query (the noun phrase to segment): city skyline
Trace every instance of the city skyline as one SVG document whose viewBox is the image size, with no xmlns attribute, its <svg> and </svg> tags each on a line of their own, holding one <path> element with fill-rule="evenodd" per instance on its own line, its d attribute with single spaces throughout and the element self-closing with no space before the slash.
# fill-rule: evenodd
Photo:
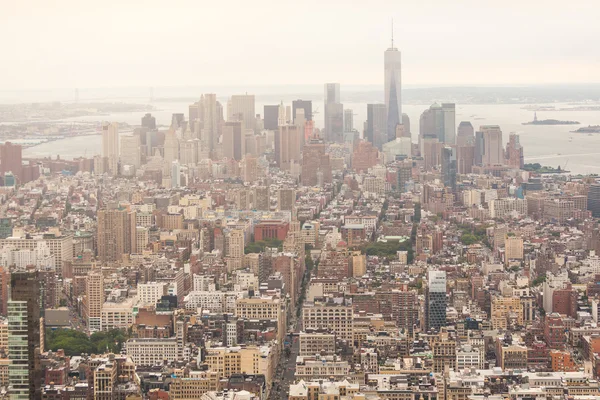
<svg viewBox="0 0 600 400">
<path fill-rule="evenodd" d="M 0 80 L 0 86 L 6 89 L 25 89 L 75 87 L 144 86 L 223 84 L 315 84 L 321 82 L 339 82 L 343 85 L 377 83 L 381 78 L 380 53 L 389 46 L 390 22 L 395 19 L 395 45 L 404 55 L 404 81 L 414 84 L 522 84 L 580 82 L 597 82 L 598 57 L 589 52 L 589 41 L 580 38 L 599 36 L 598 27 L 592 21 L 598 6 L 592 1 L 583 1 L 578 9 L 564 9 L 556 2 L 531 1 L 526 3 L 510 2 L 495 6 L 469 1 L 454 5 L 439 1 L 429 5 L 406 4 L 401 7 L 389 1 L 377 1 L 370 7 L 353 6 L 342 9 L 337 1 L 325 4 L 311 3 L 299 9 L 269 1 L 258 2 L 254 8 L 244 8 L 245 12 L 230 14 L 227 6 L 214 4 L 204 8 L 188 1 L 169 7 L 156 3 L 144 4 L 143 13 L 139 3 L 119 4 L 109 1 L 100 7 L 87 2 L 64 1 L 66 13 L 40 3 L 36 7 L 8 4 L 0 18 L 0 43 L 11 57 Z M 23 32 L 18 41 L 11 40 L 11 33 L 24 26 L 48 27 L 42 38 L 29 31 Z M 254 23 L 265 19 L 264 10 L 275 9 L 291 17 L 262 24 Z M 198 52 L 191 51 L 187 41 L 192 35 L 207 38 Z M 243 32 L 244 36 L 223 29 L 220 22 L 225 16 Z M 336 30 L 332 32 L 322 28 L 332 18 L 336 18 Z M 311 21 L 310 29 L 302 25 L 307 19 Z M 176 21 L 166 24 L 157 24 L 152 21 Z M 280 32 L 275 39 L 271 32 Z M 587 4 L 589 12 L 582 12 Z"/>
</svg>

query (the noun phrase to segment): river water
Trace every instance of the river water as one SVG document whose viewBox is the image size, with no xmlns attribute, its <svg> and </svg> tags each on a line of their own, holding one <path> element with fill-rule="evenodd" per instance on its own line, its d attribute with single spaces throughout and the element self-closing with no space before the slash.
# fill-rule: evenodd
<svg viewBox="0 0 600 400">
<path fill-rule="evenodd" d="M 565 168 L 573 173 L 600 173 L 600 134 L 591 135 L 569 132 L 581 126 L 600 125 L 600 111 L 537 111 L 538 119 L 578 120 L 582 125 L 546 126 L 521 124 L 533 120 L 533 112 L 525 109 L 519 104 L 463 105 L 457 103 L 456 114 L 456 123 L 463 121 L 470 121 L 477 131 L 480 125 L 499 125 L 503 132 L 503 142 L 506 143 L 511 132 L 520 134 L 521 143 L 524 147 L 525 162 L 538 162 L 543 165 Z M 97 135 L 71 138 L 41 144 L 24 150 L 23 157 L 39 157 L 58 156 L 67 159 L 82 156 L 90 157 L 101 152 L 101 137 Z M 174 102 L 153 102 L 156 109 L 153 113 L 159 125 L 169 125 L 172 113 L 183 113 L 187 116 L 189 102 Z M 410 116 L 412 137 L 414 142 L 418 141 L 419 116 L 428 107 L 425 105 L 403 105 L 403 111 Z M 127 123 L 131 125 L 139 125 L 144 112 L 114 113 L 100 118 L 107 121 Z M 366 116 L 366 103 L 344 103 L 344 108 L 354 110 L 354 127 L 361 132 Z M 321 101 L 313 101 L 313 110 L 320 110 L 314 117 L 317 128 L 323 126 L 323 107 Z M 65 122 L 98 122 L 100 117 L 91 116 L 61 120 Z M 262 114 L 264 104 L 257 97 L 256 112 Z M 567 104 L 554 103 L 546 105 L 557 108 L 574 107 Z"/>
</svg>

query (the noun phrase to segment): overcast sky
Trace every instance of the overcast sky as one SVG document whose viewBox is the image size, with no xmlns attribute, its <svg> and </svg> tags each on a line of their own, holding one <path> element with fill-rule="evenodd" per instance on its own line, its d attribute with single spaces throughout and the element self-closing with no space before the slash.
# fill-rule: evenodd
<svg viewBox="0 0 600 400">
<path fill-rule="evenodd" d="M 519 84 L 600 82 L 600 0 L 545 1 L 531 0 L 388 0 L 257 0 L 230 1 L 68 0 L 0 0 L 0 90 L 87 87 L 318 84 L 338 81 L 343 84 L 383 84 L 383 53 L 390 43 L 390 21 L 394 17 L 396 46 L 403 52 L 403 82 L 408 85 L 463 84 Z"/>
</svg>

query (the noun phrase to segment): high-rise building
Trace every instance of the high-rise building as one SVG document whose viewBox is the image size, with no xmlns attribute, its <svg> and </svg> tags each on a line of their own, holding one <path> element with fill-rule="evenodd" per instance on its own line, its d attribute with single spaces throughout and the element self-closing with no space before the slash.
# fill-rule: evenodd
<svg viewBox="0 0 600 400">
<path fill-rule="evenodd" d="M 218 129 L 219 115 L 222 115 L 222 109 L 218 110 L 218 103 L 216 100 L 216 94 L 204 94 L 204 110 L 203 117 L 204 115 L 203 126 L 200 136 L 203 151 L 212 152 L 215 148 L 218 141 Z"/>
<path fill-rule="evenodd" d="M 223 136 L 223 155 L 225 157 L 239 161 L 246 155 L 246 143 L 244 133 L 242 127 L 242 122 L 226 122 L 222 128 Z"/>
<path fill-rule="evenodd" d="M 171 167 L 171 186 L 172 188 L 176 188 L 181 187 L 181 166 L 178 160 L 176 160 L 172 162 Z"/>
<path fill-rule="evenodd" d="M 418 303 L 418 297 L 415 291 L 397 291 L 398 301 L 398 318 L 397 322 L 400 329 L 404 329 L 409 335 L 413 334 L 415 326 L 418 322 L 419 313 L 418 308 L 414 305 Z"/>
<path fill-rule="evenodd" d="M 277 130 L 279 125 L 278 123 L 279 113 L 279 105 L 264 105 L 264 129 L 269 130 Z"/>
<path fill-rule="evenodd" d="M 320 186 L 326 183 L 332 183 L 332 173 L 329 154 L 326 151 L 326 145 L 323 140 L 317 138 L 313 138 L 303 147 L 302 160 L 301 181 L 303 186 Z"/>
<path fill-rule="evenodd" d="M 142 117 L 141 124 L 142 128 L 146 128 L 150 130 L 152 130 L 156 129 L 156 118 L 149 113 L 147 113 Z"/>
<path fill-rule="evenodd" d="M 180 159 L 179 150 L 179 140 L 176 133 L 175 129 L 171 127 L 165 136 L 164 147 L 164 161 L 169 165 L 174 161 Z"/>
<path fill-rule="evenodd" d="M 509 141 L 506 147 L 506 160 L 509 167 L 521 169 L 524 167 L 524 159 L 523 148 L 520 143 L 519 135 L 512 132 L 509 136 Z"/>
<path fill-rule="evenodd" d="M 397 163 L 396 168 L 397 180 L 396 185 L 399 192 L 403 193 L 407 192 L 406 186 L 412 179 L 412 162 L 408 160 L 404 160 Z"/>
<path fill-rule="evenodd" d="M 475 145 L 468 145 L 460 146 L 460 145 L 456 147 L 457 171 L 460 174 L 468 174 L 472 172 L 472 168 L 474 164 L 475 150 Z"/>
<path fill-rule="evenodd" d="M 600 217 L 600 184 L 592 184 L 589 188 L 587 198 L 587 210 L 591 211 L 593 217 L 597 218 Z"/>
<path fill-rule="evenodd" d="M 345 109 L 344 112 L 344 132 L 351 132 L 354 130 L 353 119 L 353 110 L 351 109 Z"/>
<path fill-rule="evenodd" d="M 100 209 L 97 214 L 97 229 L 98 257 L 101 262 L 113 262 L 120 261 L 124 255 L 137 252 L 135 239 L 136 223 L 136 213 L 123 209 Z"/>
<path fill-rule="evenodd" d="M 344 110 L 340 100 L 340 87 L 339 83 L 327 83 L 325 86 L 324 106 L 325 114 L 324 125 L 325 135 L 325 141 L 341 143 L 343 140 L 344 125 L 343 127 Z"/>
<path fill-rule="evenodd" d="M 441 106 L 435 103 L 421 114 L 420 121 L 420 138 L 430 135 L 435 135 L 440 143 L 452 145 L 456 143 L 455 110 L 455 103 L 443 103 Z"/>
<path fill-rule="evenodd" d="M 428 272 L 428 276 L 427 289 L 425 299 L 425 325 L 427 330 L 434 330 L 438 331 L 441 327 L 446 326 L 446 308 L 447 304 L 446 289 L 446 271 L 432 271 L 434 270 Z"/>
<path fill-rule="evenodd" d="M 457 146 L 465 146 L 474 145 L 475 141 L 474 133 L 474 129 L 470 121 L 461 121 L 458 127 L 457 134 L 457 138 L 456 142 Z"/>
<path fill-rule="evenodd" d="M 387 123 L 386 126 L 387 138 L 386 142 L 392 140 L 396 137 L 396 126 L 402 123 L 401 88 L 401 53 L 394 47 L 393 40 L 393 32 L 391 47 L 386 50 L 384 54 L 384 89 L 385 97 L 386 119 Z"/>
<path fill-rule="evenodd" d="M 255 130 L 255 96 L 253 95 L 243 94 L 245 95 L 232 95 L 228 103 L 227 115 L 228 115 L 227 121 L 243 121 L 244 124 L 241 131 L 248 129 Z"/>
<path fill-rule="evenodd" d="M 0 144 L 0 176 L 4 176 L 7 172 L 11 172 L 17 177 L 17 181 L 22 182 L 22 149 L 21 145 L 16 145 L 9 142 L 5 142 L 7 143 Z"/>
<path fill-rule="evenodd" d="M 304 115 L 306 119 L 307 120 L 312 121 L 312 115 L 313 117 L 312 108 L 312 102 L 309 100 L 304 100 L 298 99 L 300 100 L 294 100 L 292 103 L 293 114 L 292 115 L 292 120 L 295 124 L 296 118 L 296 114 L 298 109 L 304 109 Z"/>
<path fill-rule="evenodd" d="M 104 285 L 102 272 L 98 270 L 94 270 L 89 272 L 86 278 L 86 296 L 84 300 L 84 309 L 87 326 L 89 331 L 97 331 L 101 330 L 101 326 L 102 306 L 104 302 Z"/>
<path fill-rule="evenodd" d="M 291 166 L 292 162 L 300 162 L 301 156 L 303 136 L 297 126 L 291 125 L 284 125 L 279 127 L 279 129 L 275 134 L 274 142 L 275 148 L 275 159 L 280 169 L 289 171 Z"/>
<path fill-rule="evenodd" d="M 171 127 L 175 129 L 179 129 L 183 126 L 185 121 L 185 117 L 183 113 L 173 113 L 172 116 Z"/>
<path fill-rule="evenodd" d="M 119 171 L 118 167 L 119 165 L 119 141 L 118 124 L 114 123 L 105 123 L 102 127 L 102 156 L 108 160 L 108 172 L 112 175 L 118 175 Z"/>
<path fill-rule="evenodd" d="M 443 141 L 445 144 L 452 145 L 456 144 L 456 119 L 455 117 L 456 113 L 455 108 L 456 108 L 454 103 L 442 103 L 443 121 L 444 137 Z"/>
<path fill-rule="evenodd" d="M 484 166 L 503 165 L 504 161 L 502 139 L 502 132 L 499 126 L 495 125 L 486 125 L 480 127 L 483 137 L 483 152 L 482 163 Z"/>
<path fill-rule="evenodd" d="M 404 137 L 406 137 L 411 138 L 412 136 L 410 120 L 409 116 L 405 113 L 403 113 L 402 116 L 402 124 L 404 128 Z"/>
<path fill-rule="evenodd" d="M 9 342 L 8 347 L 10 363 L 9 374 L 9 395 L 11 399 L 41 399 L 42 369 L 40 363 L 41 340 L 40 331 L 41 304 L 40 285 L 40 280 L 37 272 L 15 272 L 11 274 L 10 294 L 11 298 L 8 303 L 9 333 Z"/>
<path fill-rule="evenodd" d="M 388 141 L 387 133 L 386 114 L 386 106 L 383 104 L 367 104 L 367 118 L 365 134 L 365 139 L 369 141 L 374 146 L 381 150 L 384 143 Z M 394 132 L 394 138 L 395 136 L 395 130 Z"/>
<path fill-rule="evenodd" d="M 478 166 L 482 165 L 483 161 L 484 149 L 484 141 L 483 132 L 479 131 L 478 131 L 476 132 L 475 133 L 475 138 L 474 161 L 474 165 L 478 165 Z"/>
<path fill-rule="evenodd" d="M 296 199 L 296 190 L 289 188 L 278 189 L 278 211 L 293 211 Z"/>
<path fill-rule="evenodd" d="M 446 146 L 442 148 L 441 155 L 441 165 L 442 179 L 444 186 L 452 189 L 452 191 L 456 191 L 456 186 L 457 164 L 455 148 Z"/>
<path fill-rule="evenodd" d="M 141 149 L 140 136 L 136 135 L 130 136 L 121 136 L 121 166 L 129 165 L 135 168 L 139 168 L 141 164 Z"/>
<path fill-rule="evenodd" d="M 254 189 L 255 191 L 255 208 L 258 210 L 262 210 L 266 211 L 270 210 L 270 192 L 268 186 L 259 186 Z"/>
</svg>

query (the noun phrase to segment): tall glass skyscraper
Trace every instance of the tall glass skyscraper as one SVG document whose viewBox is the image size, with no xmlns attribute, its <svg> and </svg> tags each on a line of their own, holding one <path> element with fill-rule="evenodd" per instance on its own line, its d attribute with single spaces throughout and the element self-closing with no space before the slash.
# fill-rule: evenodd
<svg viewBox="0 0 600 400">
<path fill-rule="evenodd" d="M 387 141 L 395 139 L 396 135 L 396 126 L 402 123 L 401 90 L 401 53 L 393 46 L 393 37 L 391 47 L 386 50 L 384 54 L 384 80 L 385 104 L 387 112 Z"/>
<path fill-rule="evenodd" d="M 427 330 L 432 330 L 439 331 L 442 326 L 446 326 L 446 308 L 447 304 L 446 289 L 446 271 L 429 271 L 428 274 L 427 291 L 425 299 L 426 302 L 425 307 L 426 326 Z"/>
</svg>

